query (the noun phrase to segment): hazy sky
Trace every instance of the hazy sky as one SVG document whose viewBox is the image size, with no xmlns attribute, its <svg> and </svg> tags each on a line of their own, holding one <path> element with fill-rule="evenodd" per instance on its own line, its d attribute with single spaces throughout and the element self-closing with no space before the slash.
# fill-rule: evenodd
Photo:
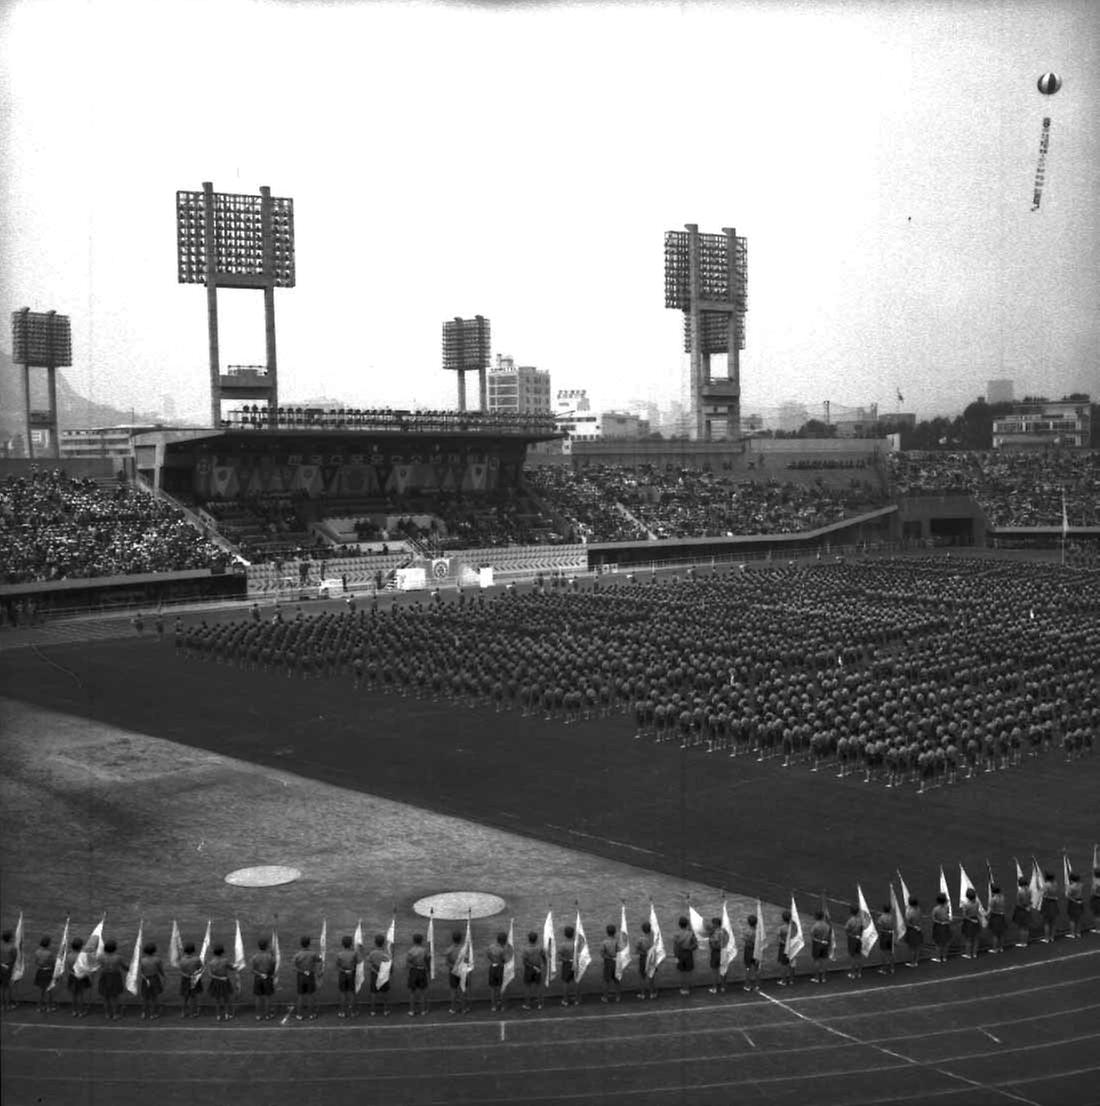
<svg viewBox="0 0 1100 1106">
<path fill-rule="evenodd" d="M 204 290 L 176 282 L 174 205 L 177 188 L 253 192 L 262 184 L 295 200 L 298 287 L 275 293 L 283 397 L 326 394 L 364 405 L 454 405 L 454 379 L 439 369 L 441 321 L 480 313 L 491 318 L 495 351 L 551 371 L 553 389 L 587 387 L 599 408 L 678 394 L 682 369 L 680 315 L 663 309 L 663 232 L 696 221 L 706 232 L 732 225 L 749 239 L 749 309 L 742 369 L 746 411 L 790 400 L 896 408 L 895 389 L 922 415 L 956 409 L 1003 375 L 1024 392 L 1100 391 L 1100 126 L 1100 6 L 1095 2 L 956 2 L 496 5 L 138 0 L 8 0 L 0 12 L 1 303 L 5 314 L 23 305 L 73 316 L 74 385 L 95 400 L 155 408 L 170 394 L 180 414 L 202 419 L 208 403 Z M 222 364 L 263 362 L 261 293 L 222 291 Z M 1042 209 L 1030 211 L 1043 114 L 1053 119 Z M 1035 79 L 1049 69 L 1065 79 L 1060 94 L 1041 97 Z"/>
</svg>

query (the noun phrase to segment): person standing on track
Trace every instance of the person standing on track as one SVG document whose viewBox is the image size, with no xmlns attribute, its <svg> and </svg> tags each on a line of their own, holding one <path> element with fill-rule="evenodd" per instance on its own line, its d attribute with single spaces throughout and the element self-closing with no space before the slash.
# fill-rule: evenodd
<svg viewBox="0 0 1100 1106">
<path fill-rule="evenodd" d="M 84 942 L 82 938 L 76 937 L 71 941 L 70 948 L 65 955 L 65 972 L 66 986 L 70 993 L 72 1001 L 72 1017 L 82 1017 L 87 1016 L 88 1011 L 84 993 L 91 988 L 91 980 L 87 975 L 79 976 L 75 973 L 76 962 L 83 948 Z"/>
<path fill-rule="evenodd" d="M 726 989 L 726 974 L 723 970 L 722 963 L 723 952 L 728 946 L 730 935 L 722 926 L 720 918 L 711 918 L 708 936 L 709 959 L 710 967 L 713 973 L 713 982 L 709 990 L 710 994 L 725 993 Z"/>
<path fill-rule="evenodd" d="M 811 951 L 813 966 L 812 982 L 822 984 L 826 982 L 828 959 L 833 937 L 832 927 L 830 922 L 825 919 L 824 912 L 820 909 L 815 912 L 815 919 L 810 931 L 811 943 Z"/>
<path fill-rule="evenodd" d="M 538 945 L 539 937 L 538 932 L 533 930 L 528 933 L 528 943 L 522 955 L 525 991 L 523 1010 L 531 1010 L 531 1001 L 535 1002 L 538 1009 L 542 1009 L 543 1003 L 541 991 L 546 955 L 544 950 Z"/>
<path fill-rule="evenodd" d="M 508 943 L 508 933 L 503 931 L 497 934 L 495 942 L 490 945 L 487 952 L 488 966 L 488 981 L 490 990 L 491 1012 L 503 1011 L 504 1007 L 502 993 L 504 969 L 505 963 L 514 955 L 514 951 Z"/>
<path fill-rule="evenodd" d="M 781 918 L 781 924 L 777 931 L 777 960 L 780 971 L 778 986 L 789 986 L 794 985 L 794 968 L 787 951 L 787 947 L 791 925 L 791 914 L 790 910 L 783 910 Z"/>
<path fill-rule="evenodd" d="M 253 991 L 257 1021 L 268 1020 L 274 1016 L 270 1011 L 271 999 L 274 993 L 275 956 L 269 951 L 269 938 L 259 938 L 257 943 L 258 951 L 251 957 L 250 966 L 253 976 Z"/>
<path fill-rule="evenodd" d="M 1083 899 L 1083 890 L 1080 877 L 1076 872 L 1070 872 L 1066 892 L 1066 911 L 1070 927 L 1067 937 L 1074 940 L 1081 936 L 1081 922 L 1084 908 Z"/>
<path fill-rule="evenodd" d="M 578 984 L 576 979 L 574 957 L 575 928 L 571 925 L 566 925 L 563 930 L 564 940 L 559 944 L 558 951 L 559 968 L 563 989 L 561 1002 L 562 1006 L 577 1005 L 579 1001 Z"/>
<path fill-rule="evenodd" d="M 162 960 L 157 954 L 157 945 L 153 942 L 146 942 L 143 947 L 139 963 L 140 985 L 140 992 L 143 1004 L 142 1019 L 155 1020 L 160 1018 L 161 1010 L 160 997 L 164 990 L 165 982 L 165 971 Z"/>
<path fill-rule="evenodd" d="M 1031 909 L 1031 900 L 1029 882 L 1026 876 L 1021 875 L 1018 879 L 1015 905 L 1012 920 L 1018 931 L 1016 944 L 1016 948 L 1027 948 L 1030 941 Z"/>
<path fill-rule="evenodd" d="M 353 947 L 353 941 L 351 936 L 345 934 L 342 938 L 341 947 L 337 952 L 335 958 L 336 963 L 339 1007 L 338 1017 L 347 1019 L 357 1016 L 355 1005 L 355 980 L 360 957 L 359 950 Z"/>
<path fill-rule="evenodd" d="M 105 1020 L 119 1020 L 122 1016 L 117 1002 L 124 989 L 124 979 L 128 966 L 117 951 L 117 944 L 112 938 L 103 944 L 103 952 L 99 958 L 100 970 L 98 989 L 103 1000 Z"/>
<path fill-rule="evenodd" d="M 915 969 L 919 963 L 920 953 L 923 941 L 922 918 L 918 897 L 910 895 L 905 912 L 905 939 L 909 950 L 910 958 L 906 961 L 906 965 Z"/>
<path fill-rule="evenodd" d="M 38 1007 L 38 1013 L 47 1013 L 56 1010 L 56 1006 L 50 1002 L 48 991 L 53 979 L 53 967 L 56 958 L 50 949 L 51 939 L 48 935 L 44 935 L 34 953 L 35 968 L 34 983 L 39 990 L 40 995 Z"/>
<path fill-rule="evenodd" d="M 0 937 L 0 1008 L 7 1010 L 14 1009 L 16 1005 L 12 998 L 12 975 L 18 951 L 13 943 L 13 934 L 11 930 L 4 930 Z"/>
<path fill-rule="evenodd" d="M 979 939 L 981 927 L 981 917 L 976 890 L 972 887 L 967 890 L 962 909 L 962 924 L 961 928 L 964 947 L 962 955 L 964 959 L 977 959 Z"/>
<path fill-rule="evenodd" d="M 1004 951 L 1004 937 L 1006 930 L 1006 907 L 1005 898 L 999 884 L 991 884 L 990 889 L 988 925 L 991 938 L 991 945 L 990 952 L 996 954 Z"/>
<path fill-rule="evenodd" d="M 300 949 L 294 954 L 293 961 L 296 973 L 297 994 L 296 1007 L 296 1018 L 300 1021 L 307 1016 L 314 1021 L 317 1017 L 316 997 L 317 981 L 316 975 L 320 960 L 319 956 L 311 947 L 311 938 L 305 935 L 300 938 Z"/>
<path fill-rule="evenodd" d="M 647 970 L 650 951 L 654 945 L 654 940 L 650 923 L 646 921 L 641 924 L 641 935 L 635 945 L 641 989 L 638 993 L 638 997 L 642 999 L 654 999 L 658 998 L 656 983 L 656 971 L 651 977 Z"/>
<path fill-rule="evenodd" d="M 894 943 L 895 932 L 894 927 L 895 921 L 891 904 L 887 903 L 883 905 L 882 909 L 876 921 L 879 948 L 882 956 L 882 962 L 878 970 L 878 974 L 893 975 L 895 970 Z"/>
<path fill-rule="evenodd" d="M 222 944 L 214 944 L 212 951 L 212 956 L 208 966 L 210 974 L 210 994 L 215 1003 L 216 1021 L 229 1021 L 232 1017 L 231 1004 L 235 995 L 234 977 L 235 973 L 232 962 L 225 955 Z"/>
<path fill-rule="evenodd" d="M 407 983 L 409 994 L 409 1016 L 428 1015 L 429 948 L 425 947 L 423 934 L 413 933 L 413 943 L 406 955 Z M 375 937 L 375 947 L 369 956 L 371 975 L 371 1016 L 374 1016 L 374 1005 L 378 970 L 387 955 L 384 950 L 385 936 L 380 934 Z M 383 994 L 383 1013 L 388 1016 L 389 1008 L 386 993 L 389 989 L 389 980 L 377 992 Z"/>
<path fill-rule="evenodd" d="M 677 969 L 680 974 L 680 996 L 690 996 L 690 977 L 694 970 L 694 953 L 698 946 L 698 940 L 689 925 L 689 919 L 685 916 L 680 916 L 678 920 L 678 928 L 673 937 L 673 950 L 677 963 Z"/>
<path fill-rule="evenodd" d="M 749 914 L 746 919 L 746 925 L 742 932 L 743 963 L 745 970 L 745 981 L 742 989 L 747 992 L 759 991 L 759 963 L 756 953 L 756 945 L 758 920 L 756 914 Z"/>
<path fill-rule="evenodd" d="M 932 958 L 932 963 L 946 963 L 952 936 L 951 925 L 951 916 L 947 896 L 941 892 L 936 896 L 936 903 L 932 911 L 932 925 L 933 941 L 937 953 Z"/>
<path fill-rule="evenodd" d="M 1046 871 L 1043 876 L 1042 899 L 1040 911 L 1044 933 L 1041 943 L 1051 943 L 1054 938 L 1059 915 L 1058 892 L 1057 884 L 1053 873 Z"/>
<path fill-rule="evenodd" d="M 858 980 L 862 978 L 863 958 L 862 936 L 863 926 L 863 919 L 858 905 L 850 903 L 849 916 L 845 923 L 845 930 L 847 941 L 847 949 L 850 961 L 850 968 L 847 974 L 848 979 Z"/>
<path fill-rule="evenodd" d="M 204 970 L 203 960 L 196 954 L 194 943 L 189 942 L 184 945 L 184 954 L 179 960 L 180 980 L 180 994 L 182 1001 L 181 1018 L 199 1016 L 200 996 L 203 990 L 202 977 Z"/>
<path fill-rule="evenodd" d="M 602 980 L 602 991 L 601 1002 L 608 1003 L 611 999 L 611 994 L 614 993 L 614 1001 L 621 1002 L 621 983 L 616 974 L 616 970 L 618 951 L 617 926 L 609 923 L 605 928 L 605 938 L 601 944 Z"/>
<path fill-rule="evenodd" d="M 457 963 L 463 954 L 464 934 L 462 930 L 456 929 L 452 931 L 452 943 L 446 952 L 446 959 L 449 975 L 450 999 L 449 1014 L 468 1013 L 470 1006 L 468 996 L 468 990 L 463 989 L 461 976 L 455 971 Z"/>
</svg>

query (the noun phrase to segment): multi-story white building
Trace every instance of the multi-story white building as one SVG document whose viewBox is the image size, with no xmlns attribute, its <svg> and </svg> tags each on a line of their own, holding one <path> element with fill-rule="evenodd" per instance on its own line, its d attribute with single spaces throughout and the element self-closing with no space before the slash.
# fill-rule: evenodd
<svg viewBox="0 0 1100 1106">
<path fill-rule="evenodd" d="M 495 366 L 489 371 L 487 379 L 488 407 L 490 411 L 521 414 L 534 413 L 548 414 L 552 412 L 549 372 L 530 366 L 517 366 L 512 357 L 497 354 Z"/>
</svg>

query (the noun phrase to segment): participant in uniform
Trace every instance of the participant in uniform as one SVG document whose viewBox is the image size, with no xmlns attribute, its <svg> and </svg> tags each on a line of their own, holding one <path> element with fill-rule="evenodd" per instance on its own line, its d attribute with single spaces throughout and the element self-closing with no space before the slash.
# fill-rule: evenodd
<svg viewBox="0 0 1100 1106">
<path fill-rule="evenodd" d="M 98 989 L 104 1004 L 105 1020 L 119 1020 L 121 1016 L 118 1001 L 124 990 L 124 979 L 128 966 L 117 951 L 117 944 L 112 938 L 103 944 L 103 951 L 99 958 L 99 976 Z"/>
<path fill-rule="evenodd" d="M 300 939 L 300 949 L 294 954 L 293 962 L 296 973 L 296 1017 L 300 1022 L 307 1014 L 311 1021 L 317 1018 L 316 996 L 317 984 L 317 971 L 321 957 L 311 947 L 311 938 L 303 935 Z"/>
<path fill-rule="evenodd" d="M 972 887 L 967 890 L 962 909 L 962 920 L 961 929 L 964 946 L 963 958 L 970 959 L 976 959 L 978 955 L 978 946 L 981 927 L 981 919 L 976 890 Z"/>
<path fill-rule="evenodd" d="M 561 1004 L 566 1006 L 579 1004 L 578 986 L 575 973 L 574 950 L 575 928 L 571 925 L 566 925 L 563 930 L 564 940 L 559 944 L 558 951 L 559 968 L 563 989 Z"/>
<path fill-rule="evenodd" d="M 464 931 L 456 929 L 452 931 L 452 942 L 446 952 L 446 959 L 449 975 L 450 1001 L 449 1014 L 468 1013 L 470 1008 L 469 997 L 469 988 L 463 989 L 461 976 L 455 972 L 455 968 L 463 953 L 464 937 Z"/>
<path fill-rule="evenodd" d="M 1089 906 L 1091 921 L 1090 933 L 1100 932 L 1100 868 L 1094 868 L 1091 882 Z"/>
<path fill-rule="evenodd" d="M 65 952 L 65 975 L 66 987 L 70 994 L 72 1002 L 72 1017 L 84 1017 L 88 1013 L 85 996 L 85 992 L 90 989 L 91 981 L 87 975 L 77 976 L 74 969 L 77 960 L 83 948 L 84 942 L 81 937 L 72 938 L 70 949 Z"/>
<path fill-rule="evenodd" d="M 12 975 L 17 956 L 17 950 L 13 942 L 13 934 L 11 930 L 4 930 L 0 937 L 0 1008 L 7 1010 L 14 1009 L 16 1005 L 12 998 Z"/>
<path fill-rule="evenodd" d="M 990 890 L 988 926 L 992 943 L 990 952 L 996 954 L 1004 951 L 1004 937 L 1006 930 L 1006 907 L 1005 898 L 999 885 L 992 883 Z"/>
<path fill-rule="evenodd" d="M 351 1018 L 357 1015 L 355 1004 L 355 982 L 356 972 L 360 957 L 359 951 L 354 947 L 352 937 L 347 935 L 342 937 L 341 946 L 335 957 L 337 972 L 338 998 L 339 1003 L 338 1018 Z"/>
<path fill-rule="evenodd" d="M 863 963 L 862 935 L 863 925 L 860 909 L 857 904 L 851 904 L 849 908 L 849 916 L 845 923 L 845 931 L 847 939 L 847 949 L 850 961 L 850 967 L 847 977 L 856 980 L 861 979 Z"/>
<path fill-rule="evenodd" d="M 905 938 L 911 958 L 906 961 L 906 965 L 913 968 L 918 966 L 921 947 L 923 942 L 922 919 L 919 901 L 916 896 L 910 896 L 905 913 L 905 923 L 906 929 Z"/>
<path fill-rule="evenodd" d="M 932 911 L 932 933 L 936 954 L 931 958 L 933 963 L 946 963 L 952 936 L 951 927 L 951 916 L 947 896 L 942 892 L 936 895 L 936 903 Z"/>
<path fill-rule="evenodd" d="M 51 939 L 48 935 L 43 935 L 34 953 L 35 968 L 34 983 L 39 990 L 40 995 L 38 1007 L 38 1013 L 47 1013 L 56 1010 L 56 1006 L 51 1003 L 48 992 L 53 979 L 53 967 L 56 958 L 50 949 Z"/>
<path fill-rule="evenodd" d="M 777 932 L 777 960 L 780 970 L 780 976 L 777 983 L 781 986 L 787 986 L 794 985 L 794 968 L 790 958 L 787 953 L 787 946 L 791 925 L 791 914 L 790 910 L 783 910 L 782 915 L 782 920 Z"/>
<path fill-rule="evenodd" d="M 165 970 L 162 960 L 157 954 L 157 945 L 153 942 L 145 942 L 139 962 L 140 992 L 143 1005 L 142 1018 L 150 1020 L 159 1019 L 161 1011 L 160 997 L 164 990 L 165 982 Z"/>
<path fill-rule="evenodd" d="M 605 938 L 601 944 L 602 990 L 601 1001 L 605 1003 L 609 1002 L 613 992 L 615 1002 L 621 1002 L 621 982 L 616 974 L 617 958 L 619 949 L 617 935 L 617 927 L 613 924 L 607 924 L 605 928 Z"/>
<path fill-rule="evenodd" d="M 426 1015 L 428 1011 L 429 950 L 424 944 L 424 936 L 419 933 L 413 933 L 413 944 L 406 953 L 407 983 L 409 994 L 409 1016 Z M 375 937 L 376 948 L 370 953 L 369 959 L 372 973 L 371 985 L 374 989 L 377 976 L 377 969 L 385 958 L 383 934 Z M 387 998 L 383 997 L 383 1012 L 388 1016 L 389 1010 Z M 371 998 L 371 1016 L 374 1014 L 374 993 L 372 989 Z M 384 997 L 389 988 L 388 980 L 383 986 L 381 992 Z"/>
<path fill-rule="evenodd" d="M 509 959 L 514 956 L 514 950 L 508 943 L 508 934 L 502 931 L 497 934 L 495 940 L 487 949 L 488 969 L 488 976 L 491 1004 L 491 1011 L 495 1012 L 504 1010 L 504 1003 L 502 993 L 504 966 Z"/>
<path fill-rule="evenodd" d="M 545 951 L 538 945 L 539 935 L 533 930 L 528 933 L 528 945 L 524 948 L 522 956 L 525 993 L 523 1009 L 530 1010 L 532 999 L 540 1010 L 543 1004 L 541 989 L 546 957 Z"/>
<path fill-rule="evenodd" d="M 882 963 L 878 969 L 879 974 L 893 975 L 895 970 L 894 947 L 894 917 L 891 905 L 887 903 L 883 905 L 882 909 L 876 921 L 876 926 L 878 937 L 878 943 L 882 957 Z"/>
<path fill-rule="evenodd" d="M 646 921 L 641 924 L 641 935 L 635 945 L 641 989 L 637 997 L 644 999 L 657 999 L 656 971 L 651 978 L 647 971 L 647 967 L 650 951 L 653 947 L 654 940 L 650 923 Z"/>
<path fill-rule="evenodd" d="M 210 994 L 215 1004 L 217 1021 L 228 1021 L 233 1017 L 231 1005 L 235 992 L 235 970 L 229 958 L 225 956 L 224 946 L 215 943 L 212 950 L 212 955 L 208 965 L 210 976 Z"/>
<path fill-rule="evenodd" d="M 203 990 L 202 976 L 205 969 L 202 961 L 196 953 L 194 943 L 189 942 L 184 945 L 183 955 L 179 960 L 180 980 L 180 994 L 182 1001 L 181 1017 L 199 1017 L 200 996 Z"/>
<path fill-rule="evenodd" d="M 1044 873 L 1042 893 L 1042 900 L 1040 912 L 1043 924 L 1044 934 L 1041 942 L 1049 944 L 1053 941 L 1059 914 L 1058 895 L 1058 888 L 1053 873 L 1048 871 Z"/>
<path fill-rule="evenodd" d="M 750 914 L 746 920 L 746 925 L 742 932 L 743 963 L 745 970 L 745 979 L 743 990 L 750 992 L 759 990 L 759 963 L 756 957 L 756 945 L 758 920 L 756 914 Z"/>
<path fill-rule="evenodd" d="M 694 968 L 694 953 L 698 946 L 697 937 L 690 927 L 689 920 L 686 916 L 680 916 L 678 920 L 678 928 L 673 937 L 673 950 L 677 963 L 677 969 L 680 974 L 680 996 L 690 996 L 690 981 Z"/>
<path fill-rule="evenodd" d="M 1012 920 L 1018 930 L 1016 948 L 1027 948 L 1030 941 L 1031 909 L 1031 898 L 1028 878 L 1021 875 L 1018 879 L 1016 898 Z"/>
<path fill-rule="evenodd" d="M 713 976 L 713 983 L 709 990 L 710 994 L 725 993 L 726 989 L 726 974 L 722 966 L 722 957 L 724 949 L 728 946 L 730 935 L 722 926 L 720 918 L 711 918 L 708 936 L 709 961 Z"/>
<path fill-rule="evenodd" d="M 269 950 L 269 940 L 265 937 L 257 941 L 258 952 L 251 957 L 250 966 L 253 976 L 253 993 L 255 1001 L 256 1020 L 267 1020 L 275 1016 L 269 1009 L 274 990 L 275 957 Z"/>
<path fill-rule="evenodd" d="M 829 953 L 832 941 L 832 925 L 825 919 L 823 911 L 819 909 L 815 913 L 815 919 L 810 931 L 813 973 L 810 981 L 822 984 L 826 982 L 826 977 Z"/>
</svg>

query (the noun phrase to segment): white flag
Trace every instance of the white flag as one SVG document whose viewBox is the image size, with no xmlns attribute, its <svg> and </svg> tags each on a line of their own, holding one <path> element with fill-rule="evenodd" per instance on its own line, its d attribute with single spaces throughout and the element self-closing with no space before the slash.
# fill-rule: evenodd
<svg viewBox="0 0 1100 1106">
<path fill-rule="evenodd" d="M 864 957 L 868 956 L 878 941 L 878 933 L 875 921 L 860 886 L 857 884 L 858 905 L 863 926 L 861 934 L 861 950 Z"/>
<path fill-rule="evenodd" d="M 319 943 L 319 961 L 316 973 L 317 984 L 321 983 L 324 974 L 327 951 L 327 918 L 323 917 L 322 928 Z"/>
<path fill-rule="evenodd" d="M 65 974 L 65 962 L 69 942 L 70 920 L 68 916 L 65 923 L 58 953 L 55 959 L 52 977 L 48 989 L 53 989 Z"/>
<path fill-rule="evenodd" d="M 900 943 L 905 939 L 907 931 L 904 908 L 899 903 L 892 882 L 890 888 L 890 900 L 894 923 L 894 934 L 896 942 Z"/>
<path fill-rule="evenodd" d="M 143 918 L 139 923 L 139 928 L 135 939 L 132 957 L 125 979 L 125 987 L 132 995 L 137 996 L 139 988 L 139 966 L 142 946 L 143 932 Z"/>
<path fill-rule="evenodd" d="M 627 925 L 625 902 L 621 905 L 621 917 L 619 931 L 617 938 L 617 948 L 615 968 L 615 979 L 621 983 L 625 970 L 629 967 L 631 958 L 630 940 Z"/>
<path fill-rule="evenodd" d="M 84 978 L 98 970 L 100 949 L 105 921 L 105 915 L 94 928 L 77 957 L 73 966 L 73 974 L 78 978 Z"/>
<path fill-rule="evenodd" d="M 366 975 L 366 958 L 363 947 L 364 943 L 364 936 L 361 918 L 357 922 L 353 937 L 353 944 L 357 957 L 354 982 L 355 992 L 359 992 L 364 983 Z"/>
<path fill-rule="evenodd" d="M 767 938 L 764 920 L 763 910 L 761 901 L 758 898 L 756 907 L 757 921 L 757 927 L 754 954 L 754 959 L 757 964 L 763 963 L 764 952 L 767 946 Z"/>
<path fill-rule="evenodd" d="M 209 918 L 199 954 L 200 961 L 205 965 L 211 944 L 212 931 L 211 930 L 211 922 Z"/>
<path fill-rule="evenodd" d="M 791 920 L 787 935 L 786 954 L 792 963 L 805 945 L 803 929 L 794 894 L 792 893 L 790 912 Z"/>
<path fill-rule="evenodd" d="M 460 979 L 460 990 L 465 992 L 467 988 L 467 979 L 474 967 L 471 927 L 471 920 L 468 912 L 465 938 L 458 957 L 455 962 L 452 972 Z"/>
<path fill-rule="evenodd" d="M 233 967 L 238 972 L 245 969 L 246 963 L 244 945 L 239 920 L 235 919 L 236 927 L 235 931 Z"/>
<path fill-rule="evenodd" d="M 953 914 L 950 894 L 942 864 L 940 870 L 940 892 L 945 896 L 949 922 L 953 919 Z"/>
<path fill-rule="evenodd" d="M 583 926 L 578 908 L 575 927 L 574 948 L 574 964 L 575 980 L 578 985 L 592 959 L 586 935 Z"/>
<path fill-rule="evenodd" d="M 429 977 L 434 980 L 436 972 L 435 961 L 435 945 L 434 922 L 434 908 L 432 908 L 430 914 L 427 932 L 427 940 L 429 955 Z"/>
<path fill-rule="evenodd" d="M 553 924 L 552 909 L 547 914 L 543 930 L 543 948 L 547 961 L 544 979 L 545 986 L 549 987 L 550 983 L 556 976 L 555 952 L 556 948 L 556 942 Z"/>
<path fill-rule="evenodd" d="M 12 969 L 11 979 L 13 983 L 19 981 L 25 975 L 25 959 L 23 947 L 24 939 L 24 925 L 23 914 L 21 910 L 16 926 L 13 941 L 15 947 L 16 957 Z"/>
<path fill-rule="evenodd" d="M 911 896 L 899 869 L 898 873 L 899 881 L 902 897 L 902 904 L 903 910 L 908 908 Z"/>
<path fill-rule="evenodd" d="M 180 931 L 177 922 L 173 919 L 168 952 L 169 963 L 171 967 L 178 968 L 182 952 L 182 940 Z"/>
<path fill-rule="evenodd" d="M 646 961 L 646 978 L 654 979 L 660 964 L 667 958 L 662 935 L 653 903 L 651 903 L 649 920 L 652 932 L 653 944 L 649 950 Z"/>
<path fill-rule="evenodd" d="M 501 994 L 515 978 L 514 919 L 511 917 L 507 938 L 506 957 L 503 964 L 502 975 Z"/>
<path fill-rule="evenodd" d="M 1072 872 L 1072 868 L 1069 861 L 1068 854 L 1063 853 L 1063 874 L 1064 878 L 1063 889 L 1063 894 L 1068 890 L 1070 882 L 1070 876 Z"/>
<path fill-rule="evenodd" d="M 689 902 L 689 924 L 701 948 L 706 947 L 708 942 L 709 937 L 706 926 L 702 917 Z"/>
<path fill-rule="evenodd" d="M 393 963 L 393 951 L 395 943 L 395 916 L 392 918 L 385 937 L 385 950 L 388 958 L 380 965 L 378 973 L 378 984 L 379 988 L 390 980 Z"/>
<path fill-rule="evenodd" d="M 281 963 L 281 954 L 277 929 L 277 926 L 273 926 L 271 942 L 271 949 L 274 960 L 274 966 L 272 978 L 273 987 L 277 988 L 278 982 L 278 974 Z"/>
<path fill-rule="evenodd" d="M 736 939 L 729 915 L 726 900 L 722 902 L 721 929 L 728 936 L 720 955 L 720 972 L 725 975 L 734 961 L 737 954 Z"/>
<path fill-rule="evenodd" d="M 1040 910 L 1042 905 L 1044 880 L 1042 873 L 1037 862 L 1033 856 L 1033 867 L 1030 886 L 1031 902 L 1032 908 L 1036 910 Z"/>
</svg>

